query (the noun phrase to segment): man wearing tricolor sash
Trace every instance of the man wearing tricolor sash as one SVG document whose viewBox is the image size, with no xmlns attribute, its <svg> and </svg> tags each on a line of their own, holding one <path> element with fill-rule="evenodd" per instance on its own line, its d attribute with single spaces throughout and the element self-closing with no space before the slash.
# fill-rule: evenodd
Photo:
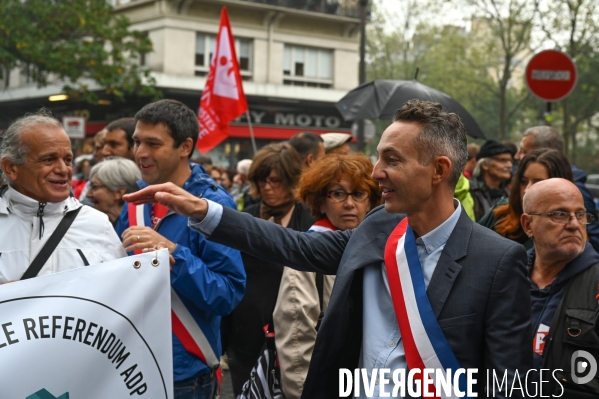
<svg viewBox="0 0 599 399">
<path fill-rule="evenodd" d="M 221 317 L 231 312 L 240 301 L 245 289 L 245 273 L 239 252 L 225 246 L 211 242 L 187 227 L 187 219 L 176 214 L 159 204 L 135 205 L 130 203 L 125 205 L 117 225 L 117 232 L 122 236 L 124 248 L 130 253 L 138 253 L 145 249 L 154 248 L 161 244 L 168 249 L 174 261 L 171 270 L 171 305 L 172 313 L 175 399 L 210 399 L 214 397 L 220 380 L 219 360 L 222 352 L 220 334 Z M 198 123 L 193 111 L 178 101 L 162 100 L 147 105 L 135 115 L 136 129 L 133 136 L 135 159 L 142 172 L 142 180 L 138 182 L 140 189 L 152 184 L 170 182 L 195 198 L 199 197 L 208 198 L 225 207 L 236 208 L 232 197 L 210 177 L 200 165 L 189 163 L 189 157 L 195 147 L 198 134 Z"/>
<path fill-rule="evenodd" d="M 470 384 L 471 396 L 486 397 L 487 373 L 506 379 L 511 386 L 517 374 L 525 373 L 531 366 L 532 353 L 528 337 L 530 333 L 530 300 L 525 266 L 526 254 L 523 247 L 473 223 L 452 193 L 467 159 L 465 128 L 457 115 L 443 111 L 440 104 L 411 100 L 397 111 L 393 122 L 385 131 L 378 146 L 379 158 L 372 175 L 382 189 L 385 205 L 372 210 L 355 230 L 305 234 L 288 231 L 239 214 L 212 202 L 193 198 L 172 185 L 156 186 L 128 196 L 131 201 L 147 202 L 156 201 L 190 218 L 190 225 L 213 241 L 302 270 L 337 275 L 328 309 L 319 332 L 302 397 L 327 399 L 341 396 L 339 370 L 363 368 L 369 385 L 355 384 L 353 397 L 385 397 L 391 390 L 389 385 L 385 388 L 374 372 L 383 369 L 415 373 L 415 379 L 437 397 L 465 397 L 468 393 L 464 383 Z M 433 369 L 452 386 L 449 392 L 437 381 L 422 383 L 422 369 Z M 496 390 L 495 397 L 522 397 L 525 392 L 517 390 Z M 455 370 L 459 369 L 477 369 L 468 382 Z"/>
</svg>

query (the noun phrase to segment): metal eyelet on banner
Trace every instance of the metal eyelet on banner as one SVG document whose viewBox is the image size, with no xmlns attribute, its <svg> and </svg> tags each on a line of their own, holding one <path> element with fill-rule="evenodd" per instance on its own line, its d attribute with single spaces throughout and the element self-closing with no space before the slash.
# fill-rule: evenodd
<svg viewBox="0 0 599 399">
<path fill-rule="evenodd" d="M 141 266 L 141 262 L 139 260 L 135 260 L 133 263 L 133 267 L 136 269 L 139 269 Z"/>
<path fill-rule="evenodd" d="M 155 267 L 159 266 L 160 262 L 157 256 L 158 254 L 158 252 L 156 252 L 156 257 L 151 260 L 151 265 Z"/>
</svg>

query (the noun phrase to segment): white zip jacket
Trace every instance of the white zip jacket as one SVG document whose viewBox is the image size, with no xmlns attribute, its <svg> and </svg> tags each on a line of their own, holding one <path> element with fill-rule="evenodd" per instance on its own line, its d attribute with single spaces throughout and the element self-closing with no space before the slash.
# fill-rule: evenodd
<svg viewBox="0 0 599 399">
<path fill-rule="evenodd" d="M 47 275 L 127 256 L 111 223 L 106 215 L 88 206 L 84 206 L 72 197 L 58 203 L 48 203 L 44 205 L 18 192 L 9 186 L 1 193 L 0 202 L 0 284 L 8 281 L 20 279 L 58 225 L 65 213 L 83 206 L 76 218 L 46 263 L 37 276 Z M 43 216 L 38 216 L 39 209 L 43 207 Z"/>
</svg>

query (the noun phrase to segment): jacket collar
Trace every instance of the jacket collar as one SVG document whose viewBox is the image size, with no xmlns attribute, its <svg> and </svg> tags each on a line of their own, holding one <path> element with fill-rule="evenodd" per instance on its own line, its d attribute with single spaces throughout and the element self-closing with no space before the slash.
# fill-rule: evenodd
<svg viewBox="0 0 599 399">
<path fill-rule="evenodd" d="M 10 186 L 7 186 L 1 194 L 0 201 L 0 215 L 7 215 L 10 213 L 14 213 L 18 215 L 28 217 L 37 216 L 38 211 L 40 208 L 40 203 L 37 201 L 18 192 Z M 65 213 L 68 211 L 76 209 L 82 206 L 77 200 L 70 196 L 66 200 L 55 203 L 46 203 L 43 209 L 43 215 L 49 215 Z"/>
<path fill-rule="evenodd" d="M 460 216 L 454 229 L 449 237 L 440 257 L 426 292 L 436 317 L 438 317 L 441 311 L 455 281 L 460 272 L 462 267 L 457 261 L 463 258 L 467 255 L 468 247 L 473 228 L 473 223 L 467 214 L 463 208 Z"/>
<path fill-rule="evenodd" d="M 540 290 L 537 285 L 530 279 L 530 274 L 535 261 L 536 253 L 534 247 L 528 250 L 528 262 L 527 266 L 531 290 L 544 293 L 549 294 L 559 291 L 570 279 L 589 268 L 595 264 L 599 263 L 599 254 L 595 251 L 590 242 L 587 242 L 582 253 L 565 266 L 550 285 Z"/>
</svg>

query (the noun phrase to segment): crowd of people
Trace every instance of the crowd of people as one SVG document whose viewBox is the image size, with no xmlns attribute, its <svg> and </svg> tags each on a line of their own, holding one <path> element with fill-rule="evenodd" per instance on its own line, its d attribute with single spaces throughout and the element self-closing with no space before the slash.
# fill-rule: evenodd
<svg viewBox="0 0 599 399">
<path fill-rule="evenodd" d="M 351 150 L 351 134 L 299 132 L 286 143 L 270 144 L 230 168 L 215 167 L 208 155 L 194 155 L 198 133 L 197 115 L 183 104 L 173 100 L 161 100 L 144 106 L 133 118 L 118 119 L 94 136 L 94 152 L 75 158 L 71 143 L 60 122 L 44 111 L 18 118 L 3 134 L 0 149 L 3 185 L 0 191 L 0 284 L 19 281 L 63 218 L 70 214 L 75 220 L 36 275 L 91 265 L 162 247 L 170 252 L 172 293 L 189 311 L 204 337 L 201 359 L 175 331 L 172 338 L 175 399 L 216 397 L 221 356 L 226 353 L 235 395 L 241 395 L 264 346 L 266 334 L 274 332 L 282 390 L 286 399 L 339 397 L 339 369 L 412 369 L 420 362 L 418 349 L 427 344 L 429 328 L 443 336 L 442 345 L 461 367 L 492 370 L 512 381 L 529 370 L 560 369 L 557 379 L 537 381 L 547 394 L 563 392 L 563 398 L 590 398 L 599 396 L 599 376 L 578 385 L 572 355 L 583 349 L 599 360 L 599 229 L 592 195 L 585 186 L 586 174 L 568 162 L 560 132 L 546 125 L 527 128 L 518 146 L 493 140 L 469 145 L 461 119 L 431 102 L 412 100 L 401 107 L 379 141 L 377 164 Z M 404 301 L 408 314 L 411 301 L 431 314 L 422 335 L 401 317 Z M 480 397 L 488 397 L 484 377 L 474 386 Z M 496 397 L 529 396 L 528 391 L 499 392 Z M 414 281 L 415 299 L 398 285 Z M 372 398 L 382 396 L 377 381 Z M 354 397 L 367 397 L 363 390 Z"/>
</svg>

